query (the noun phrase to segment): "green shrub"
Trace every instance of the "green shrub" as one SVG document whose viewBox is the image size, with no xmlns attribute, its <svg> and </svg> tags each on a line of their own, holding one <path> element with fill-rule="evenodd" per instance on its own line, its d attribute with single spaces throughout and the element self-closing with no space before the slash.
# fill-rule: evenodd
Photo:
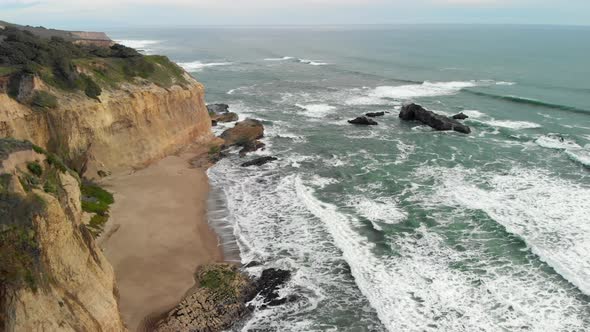
<svg viewBox="0 0 590 332">
<path fill-rule="evenodd" d="M 38 162 L 28 162 L 27 165 L 27 169 L 33 174 L 39 177 L 43 174 L 43 170 L 41 166 Z"/>
<path fill-rule="evenodd" d="M 102 233 L 104 226 L 108 220 L 109 219 L 109 215 L 107 214 L 103 215 L 95 214 L 90 220 L 87 226 L 87 228 L 91 233 L 94 237 L 96 237 Z"/>
<path fill-rule="evenodd" d="M 236 276 L 236 272 L 229 270 L 219 268 L 208 271 L 202 275 L 199 282 L 200 287 L 214 289 L 212 290 L 221 289 L 226 289 L 230 288 L 231 283 Z"/>
<path fill-rule="evenodd" d="M 114 203 L 114 198 L 112 194 L 98 186 L 93 184 L 87 183 L 83 183 L 81 187 L 81 191 L 83 196 L 82 201 L 82 209 L 87 212 L 94 213 L 105 217 L 108 213 L 110 205 Z"/>
<path fill-rule="evenodd" d="M 98 96 L 100 96 L 102 92 L 102 90 L 99 85 L 95 82 L 89 77 L 85 75 L 83 75 L 83 79 L 84 81 L 85 87 L 84 91 L 87 96 L 94 99 L 98 99 Z"/>
<path fill-rule="evenodd" d="M 54 179 L 49 179 L 45 182 L 44 187 L 44 191 L 51 194 L 57 195 L 58 191 L 57 184 L 52 180 Z"/>
<path fill-rule="evenodd" d="M 36 234 L 32 228 L 24 226 L 16 226 L 0 231 L 0 284 L 7 285 L 20 286 L 25 285 L 34 290 L 37 288 L 37 280 L 35 271 L 39 248 L 35 238 Z"/>
<path fill-rule="evenodd" d="M 18 178 L 20 182 L 23 187 L 27 192 L 34 188 L 37 188 L 40 184 L 39 178 L 31 175 L 27 173 L 21 173 Z"/>
<path fill-rule="evenodd" d="M 213 145 L 215 146 L 211 146 L 209 150 L 209 155 L 214 155 L 220 152 L 221 151 L 221 147 L 218 145 Z"/>
<path fill-rule="evenodd" d="M 57 99 L 55 96 L 48 92 L 44 91 L 36 91 L 33 96 L 31 103 L 32 105 L 40 108 L 49 109 L 53 109 L 57 108 L 58 104 Z"/>
</svg>

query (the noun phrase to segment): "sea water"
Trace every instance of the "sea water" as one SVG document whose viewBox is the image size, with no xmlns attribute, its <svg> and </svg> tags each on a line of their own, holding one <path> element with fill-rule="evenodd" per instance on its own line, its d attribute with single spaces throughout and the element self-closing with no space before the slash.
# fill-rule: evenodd
<svg viewBox="0 0 590 332">
<path fill-rule="evenodd" d="M 289 331 L 585 331 L 590 329 L 590 42 L 590 27 L 506 26 L 409 26 L 251 27 L 112 30 L 109 35 L 145 52 L 168 55 L 206 85 L 208 103 L 224 102 L 243 119 L 249 117 L 264 121 L 266 149 L 242 159 L 235 153 L 208 170 L 217 208 L 212 213 L 234 260 L 262 262 L 264 266 L 247 269 L 257 275 L 264 268 L 273 267 L 292 270 L 292 277 L 280 294 L 298 296 L 298 300 L 274 308 L 258 309 L 234 330 Z M 398 112 L 405 102 L 415 102 L 442 115 L 467 114 L 472 133 L 437 132 L 419 123 L 399 121 Z M 387 112 L 377 126 L 360 127 L 347 124 L 347 120 L 375 110 Z M 259 155 L 274 155 L 280 160 L 260 167 L 241 168 L 239 163 Z M 234 124 L 221 124 L 216 133 Z"/>
</svg>

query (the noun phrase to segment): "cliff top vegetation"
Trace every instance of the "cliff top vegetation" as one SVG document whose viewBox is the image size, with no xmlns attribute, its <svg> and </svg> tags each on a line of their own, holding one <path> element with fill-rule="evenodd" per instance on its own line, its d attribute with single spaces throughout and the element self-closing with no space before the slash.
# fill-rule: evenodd
<svg viewBox="0 0 590 332">
<path fill-rule="evenodd" d="M 133 49 L 116 43 L 110 47 L 76 44 L 59 37 L 43 38 L 36 35 L 31 32 L 12 27 L 7 27 L 0 31 L 0 76 L 10 76 L 13 88 L 18 85 L 19 77 L 28 74 L 38 75 L 45 83 L 60 90 L 73 91 L 83 91 L 89 98 L 97 98 L 102 92 L 102 88 L 117 88 L 120 83 L 127 82 L 132 82 L 140 78 L 164 87 L 169 87 L 175 84 L 183 85 L 187 83 L 184 77 L 184 71 L 165 56 L 145 56 Z"/>
</svg>

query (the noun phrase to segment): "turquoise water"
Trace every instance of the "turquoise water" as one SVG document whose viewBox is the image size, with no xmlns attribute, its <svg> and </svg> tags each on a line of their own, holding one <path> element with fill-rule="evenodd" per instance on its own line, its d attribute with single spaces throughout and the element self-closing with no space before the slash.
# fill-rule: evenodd
<svg viewBox="0 0 590 332">
<path fill-rule="evenodd" d="M 257 154 L 275 155 L 280 161 L 257 168 L 242 169 L 236 153 L 209 170 L 212 185 L 224 202 L 221 217 L 237 240 L 242 262 L 256 261 L 293 271 L 293 278 L 282 292 L 299 295 L 299 301 L 271 309 L 258 310 L 235 330 L 314 331 L 582 331 L 590 329 L 590 107 L 590 43 L 590 27 L 411 26 L 380 27 L 254 28 L 220 28 L 114 31 L 109 34 L 153 53 L 165 54 L 188 70 L 207 87 L 207 101 L 228 103 L 242 117 L 260 118 L 265 123 L 267 149 Z M 473 134 L 435 132 L 417 123 L 400 122 L 397 115 L 402 104 L 411 100 L 442 114 L 466 113 Z M 345 120 L 370 111 L 388 111 L 375 127 L 354 127 Z M 248 271 L 259 274 L 260 267 Z"/>
</svg>

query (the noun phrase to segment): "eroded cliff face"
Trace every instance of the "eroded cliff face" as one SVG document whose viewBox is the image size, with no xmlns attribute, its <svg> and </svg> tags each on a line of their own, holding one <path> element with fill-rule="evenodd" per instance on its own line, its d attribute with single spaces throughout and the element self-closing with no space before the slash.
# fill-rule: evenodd
<svg viewBox="0 0 590 332">
<path fill-rule="evenodd" d="M 80 197 L 80 184 L 75 174 L 49 158 L 44 154 L 35 152 L 29 143 L 0 139 L 0 143 L 5 149 L 0 146 L 0 251 L 0 277 L 0 330 L 13 331 L 125 331 L 118 309 L 115 281 L 113 269 L 95 243 L 90 233 L 81 223 L 82 213 Z"/>
<path fill-rule="evenodd" d="M 103 92 L 97 101 L 80 94 L 68 93 L 47 87 L 41 82 L 37 81 L 32 89 L 47 90 L 57 96 L 59 106 L 55 109 L 36 110 L 19 102 L 4 93 L 0 93 L 0 137 L 11 137 L 28 140 L 60 155 L 74 168 L 89 178 L 96 178 L 100 174 L 119 171 L 133 167 L 139 167 L 173 152 L 186 144 L 197 141 L 206 141 L 212 138 L 211 123 L 204 100 L 204 87 L 186 74 L 187 83 L 184 87 L 176 86 L 166 89 L 151 83 L 137 81 L 133 84 L 125 83 L 117 89 Z"/>
</svg>

